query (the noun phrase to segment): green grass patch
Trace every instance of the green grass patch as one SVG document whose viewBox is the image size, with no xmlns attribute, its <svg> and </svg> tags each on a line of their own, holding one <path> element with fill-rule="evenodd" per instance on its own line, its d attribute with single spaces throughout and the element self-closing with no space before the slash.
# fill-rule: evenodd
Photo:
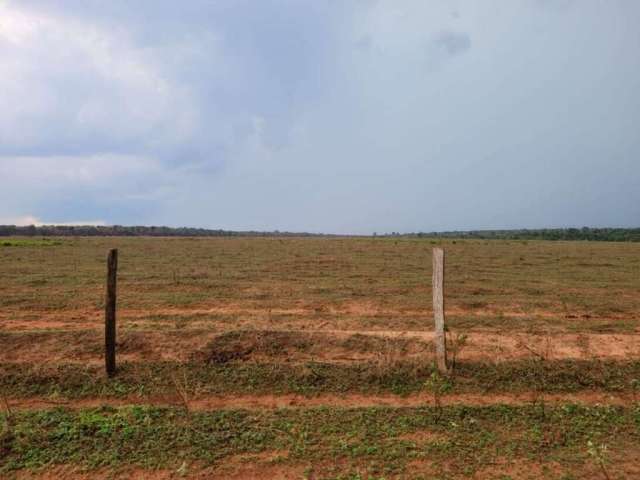
<svg viewBox="0 0 640 480">
<path fill-rule="evenodd" d="M 283 394 L 292 393 L 313 396 L 329 393 L 369 393 L 406 395 L 421 392 L 434 371 L 433 365 L 402 362 L 385 365 L 373 362 L 341 365 L 310 362 L 300 364 L 239 362 L 217 364 L 164 362 L 144 363 L 122 363 L 115 379 L 106 379 L 101 365 L 63 364 L 51 366 L 37 366 L 18 363 L 6 363 L 0 366 L 0 393 L 14 397 L 42 396 L 71 398 L 140 396 L 176 394 L 174 376 L 184 379 L 184 386 L 190 395 L 257 394 Z M 547 362 L 528 360 L 493 364 L 489 363 L 460 363 L 448 387 L 449 393 L 490 393 L 535 391 L 549 393 L 566 393 L 593 390 L 612 392 L 632 392 L 634 383 L 640 378 L 640 362 L 560 361 Z"/>
<path fill-rule="evenodd" d="M 62 241 L 58 240 L 54 240 L 44 238 L 40 239 L 0 239 L 0 247 L 47 247 L 61 245 Z"/>
<path fill-rule="evenodd" d="M 479 469 L 499 461 L 518 461 L 554 462 L 568 469 L 579 469 L 589 461 L 588 442 L 609 446 L 611 459 L 628 451 L 630 444 L 636 453 L 640 436 L 640 409 L 636 407 L 584 406 L 569 404 L 542 410 L 534 406 L 511 407 L 498 405 L 486 407 L 451 406 L 442 409 L 424 408 L 324 408 L 265 411 L 228 410 L 187 414 L 180 409 L 147 407 L 103 408 L 74 411 L 58 409 L 14 414 L 0 444 L 0 474 L 20 469 L 38 469 L 57 464 L 76 465 L 88 468 L 135 466 L 146 468 L 177 468 L 182 464 L 202 466 L 222 464 L 229 456 L 276 451 L 284 453 L 283 463 L 314 465 L 314 478 L 333 477 L 355 469 L 364 474 L 392 478 L 408 471 L 417 479 L 416 466 L 408 467 L 413 462 L 426 462 L 442 478 L 473 476 Z M 7 423 L 6 415 L 0 417 L 0 422 Z"/>
</svg>

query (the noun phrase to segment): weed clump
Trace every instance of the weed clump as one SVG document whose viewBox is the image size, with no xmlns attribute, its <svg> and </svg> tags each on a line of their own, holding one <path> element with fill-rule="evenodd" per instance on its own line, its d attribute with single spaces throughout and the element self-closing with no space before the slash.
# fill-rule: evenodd
<svg viewBox="0 0 640 480">
<path fill-rule="evenodd" d="M 261 331 L 233 331 L 222 334 L 209 343 L 203 350 L 194 355 L 196 360 L 203 360 L 208 364 L 224 364 L 229 362 L 246 360 L 254 356 L 272 357 L 286 355 L 291 352 L 308 350 L 312 344 L 309 335 L 297 332 Z"/>
</svg>

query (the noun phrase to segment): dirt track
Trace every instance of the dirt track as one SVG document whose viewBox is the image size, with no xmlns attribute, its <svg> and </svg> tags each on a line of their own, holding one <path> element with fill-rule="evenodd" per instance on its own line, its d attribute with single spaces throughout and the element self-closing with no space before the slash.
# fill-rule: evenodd
<svg viewBox="0 0 640 480">
<path fill-rule="evenodd" d="M 187 401 L 189 410 L 200 411 L 223 409 L 263 409 L 329 407 L 351 408 L 368 407 L 419 407 L 435 405 L 433 396 L 429 394 L 409 395 L 411 396 L 349 394 L 339 395 L 327 394 L 311 397 L 293 394 L 287 395 L 239 395 L 198 397 Z M 442 405 L 458 405 L 485 406 L 498 404 L 511 405 L 526 405 L 538 400 L 549 404 L 574 403 L 589 405 L 631 405 L 634 401 L 632 394 L 616 394 L 598 391 L 586 391 L 568 394 L 541 394 L 532 391 L 513 394 L 466 394 L 444 395 L 440 398 Z M 170 397 L 145 397 L 132 396 L 119 399 L 101 398 L 91 398 L 71 400 L 57 400 L 35 397 L 22 399 L 18 398 L 8 399 L 11 410 L 34 410 L 46 408 L 62 407 L 71 409 L 94 408 L 105 406 L 118 407 L 132 405 L 170 406 L 185 407 L 184 403 L 178 396 Z"/>
<path fill-rule="evenodd" d="M 585 360 L 631 360 L 640 358 L 640 334 L 597 334 L 589 333 L 575 334 L 569 333 L 535 334 L 524 332 L 511 332 L 504 334 L 497 332 L 468 332 L 465 346 L 460 351 L 458 359 L 472 361 L 507 361 L 535 357 L 542 357 L 548 360 L 572 359 Z M 286 357 L 287 361 L 316 361 L 342 363 L 373 360 L 383 355 L 392 353 L 390 344 L 387 351 L 376 349 L 357 352 L 337 347 L 334 343 L 352 338 L 367 337 L 400 340 L 409 349 L 402 352 L 403 358 L 431 360 L 433 333 L 422 331 L 404 331 L 382 330 L 357 331 L 324 329 L 292 330 L 274 330 L 264 332 L 294 334 L 311 344 L 311 348 L 303 350 L 285 344 L 281 355 L 253 356 L 254 360 L 276 360 Z M 3 337 L 3 347 L 0 351 L 0 361 L 32 363 L 39 362 L 79 362 L 93 364 L 101 363 L 102 330 L 98 328 L 80 332 L 33 332 L 33 336 L 8 334 Z M 203 349 L 225 331 L 177 331 L 173 330 L 147 331 L 125 331 L 119 335 L 120 351 L 118 357 L 125 361 L 187 360 L 195 353 Z M 38 345 L 37 349 L 31 348 L 35 340 Z M 258 333 L 262 330 L 249 330 Z"/>
</svg>

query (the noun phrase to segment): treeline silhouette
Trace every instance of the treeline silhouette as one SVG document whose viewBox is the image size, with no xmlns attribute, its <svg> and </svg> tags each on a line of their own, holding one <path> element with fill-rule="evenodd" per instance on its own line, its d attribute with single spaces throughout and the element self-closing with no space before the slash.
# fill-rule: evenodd
<svg viewBox="0 0 640 480">
<path fill-rule="evenodd" d="M 331 236 L 349 236 L 341 235 L 321 234 L 301 232 L 261 231 L 232 231 L 228 230 L 181 227 L 176 228 L 163 226 L 60 226 L 54 225 L 28 226 L 0 225 L 0 236 L 147 236 L 170 237 L 257 237 L 274 236 L 278 237 Z M 539 240 L 574 240 L 628 242 L 640 242 L 640 228 L 596 228 L 585 227 L 579 228 L 530 229 L 423 232 L 403 234 L 396 232 L 372 235 L 378 237 L 444 238 L 457 239 L 470 239 Z"/>
<path fill-rule="evenodd" d="M 218 229 L 212 229 L 181 227 L 177 228 L 162 226 L 67 226 L 46 225 L 38 226 L 32 225 L 26 226 L 0 225 L 0 236 L 135 236 L 184 237 L 220 237 L 243 236 L 315 236 L 320 235 L 303 232 L 299 233 L 274 231 L 270 232 L 250 231 L 233 231 Z"/>
<path fill-rule="evenodd" d="M 581 228 L 528 229 L 506 230 L 491 230 L 457 231 L 423 233 L 411 234 L 412 236 L 423 237 L 452 238 L 486 239 L 525 240 L 552 240 L 559 241 L 564 240 L 569 241 L 573 240 L 596 241 L 631 242 L 640 242 L 640 228 L 596 228 L 585 227 Z"/>
</svg>

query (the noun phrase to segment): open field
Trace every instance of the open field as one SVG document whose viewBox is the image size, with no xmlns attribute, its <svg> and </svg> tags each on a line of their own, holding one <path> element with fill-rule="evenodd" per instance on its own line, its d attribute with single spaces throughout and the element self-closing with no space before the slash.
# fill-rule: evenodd
<svg viewBox="0 0 640 480">
<path fill-rule="evenodd" d="M 44 240 L 12 237 L 0 242 L 0 391 L 4 404 L 0 442 L 0 478 L 289 478 L 294 479 L 463 478 L 593 478 L 640 478 L 640 334 L 640 243 L 612 243 L 382 238 L 59 238 Z M 431 248 L 442 245 L 447 252 L 446 307 L 451 344 L 459 344 L 454 373 L 449 379 L 434 376 L 431 295 Z M 118 375 L 110 381 L 103 373 L 105 261 L 108 248 L 119 248 L 118 293 Z"/>
</svg>

